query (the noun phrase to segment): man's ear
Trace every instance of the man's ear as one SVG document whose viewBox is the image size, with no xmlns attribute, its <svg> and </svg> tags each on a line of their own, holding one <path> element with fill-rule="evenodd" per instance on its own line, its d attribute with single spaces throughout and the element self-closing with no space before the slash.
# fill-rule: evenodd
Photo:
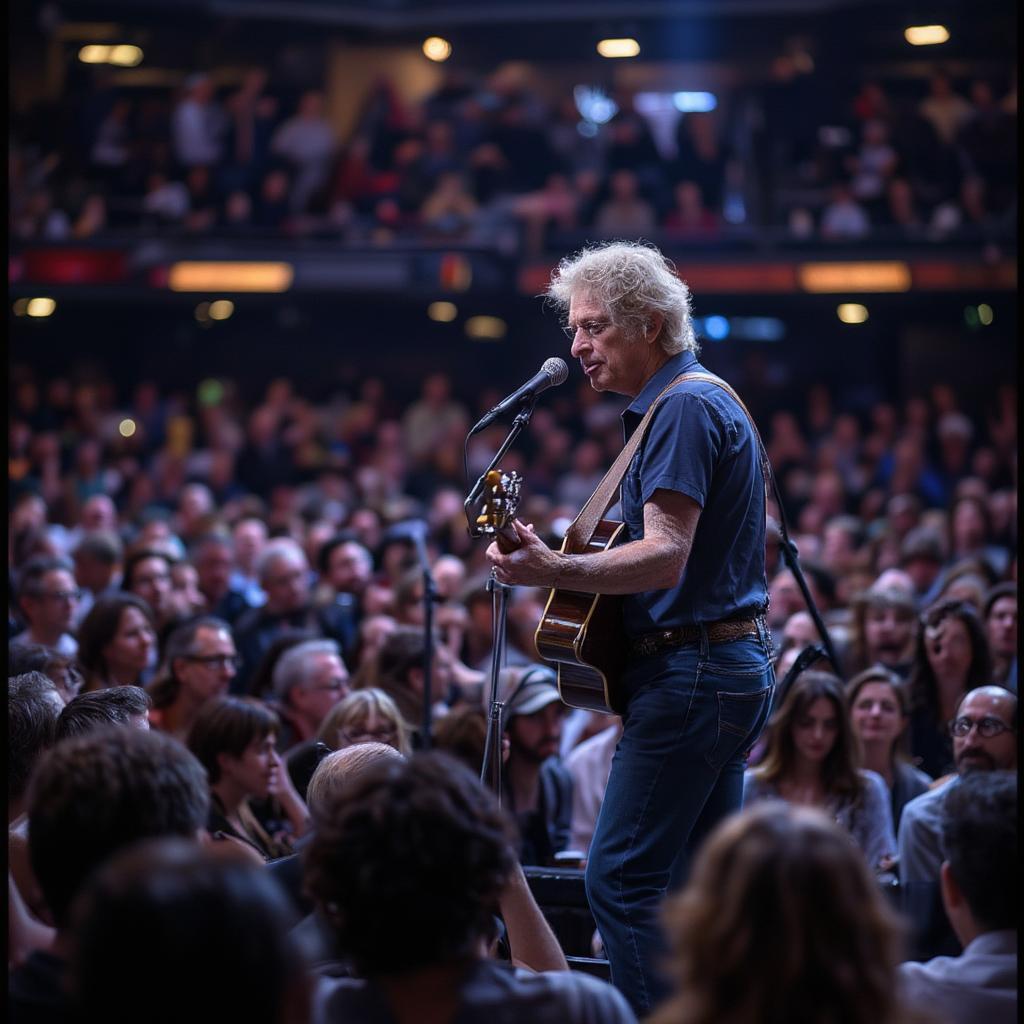
<svg viewBox="0 0 1024 1024">
<path fill-rule="evenodd" d="M 659 337 L 664 324 L 664 316 L 659 312 L 652 312 L 644 333 L 644 340 L 649 343 L 654 343 Z"/>
<path fill-rule="evenodd" d="M 943 904 L 948 914 L 960 907 L 964 902 L 964 897 L 953 875 L 950 863 L 944 860 L 940 868 L 940 888 Z"/>
</svg>

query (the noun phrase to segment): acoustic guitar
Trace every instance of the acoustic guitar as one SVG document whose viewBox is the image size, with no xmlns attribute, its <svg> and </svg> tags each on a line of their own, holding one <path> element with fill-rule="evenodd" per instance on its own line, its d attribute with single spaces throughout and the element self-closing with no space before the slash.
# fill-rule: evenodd
<svg viewBox="0 0 1024 1024">
<path fill-rule="evenodd" d="M 618 682 L 625 664 L 627 647 L 622 621 L 622 596 L 590 594 L 561 589 L 551 591 L 535 635 L 536 649 L 541 658 L 556 665 L 560 698 L 569 706 L 611 714 L 620 714 L 624 703 L 618 692 Z M 507 475 L 492 469 L 485 478 L 484 507 L 475 521 L 481 532 L 493 537 L 502 551 L 507 553 L 519 547 L 520 541 L 512 523 L 517 515 L 521 483 L 518 473 Z M 614 520 L 601 519 L 583 552 L 595 552 L 609 549 L 622 538 L 626 524 Z M 567 537 L 560 550 L 566 551 Z"/>
</svg>

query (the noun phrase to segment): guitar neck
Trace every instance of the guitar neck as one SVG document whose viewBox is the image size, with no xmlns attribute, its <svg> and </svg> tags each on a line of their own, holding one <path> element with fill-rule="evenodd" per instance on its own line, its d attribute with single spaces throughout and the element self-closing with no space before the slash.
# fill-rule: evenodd
<svg viewBox="0 0 1024 1024">
<path fill-rule="evenodd" d="M 519 548 L 521 544 L 519 537 L 514 528 L 510 524 L 496 529 L 494 536 L 499 548 L 503 553 L 507 554 Z"/>
</svg>

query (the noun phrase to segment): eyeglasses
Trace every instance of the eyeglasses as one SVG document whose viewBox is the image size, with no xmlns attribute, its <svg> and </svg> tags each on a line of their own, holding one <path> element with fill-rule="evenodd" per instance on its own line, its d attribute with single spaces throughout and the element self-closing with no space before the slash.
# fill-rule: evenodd
<svg viewBox="0 0 1024 1024">
<path fill-rule="evenodd" d="M 973 727 L 977 726 L 979 735 L 986 738 L 993 737 L 1007 731 L 1017 731 L 996 717 L 984 717 L 980 719 L 973 719 L 967 716 L 961 716 L 951 722 L 949 726 L 949 731 L 954 737 L 962 738 L 968 735 Z"/>
<path fill-rule="evenodd" d="M 570 341 L 574 341 L 578 331 L 582 330 L 590 340 L 595 340 L 611 325 L 611 321 L 586 321 L 576 325 L 567 322 L 561 326 L 563 330 Z"/>
<path fill-rule="evenodd" d="M 82 597 L 82 591 L 78 589 L 66 591 L 41 592 L 37 595 L 39 599 L 47 599 L 62 602 L 80 601 Z"/>
<path fill-rule="evenodd" d="M 312 691 L 329 692 L 340 692 L 348 687 L 348 678 L 338 678 L 325 683 L 309 687 L 307 688 Z"/>
<path fill-rule="evenodd" d="M 222 667 L 238 671 L 241 661 L 240 657 L 236 655 L 213 655 L 207 656 L 187 655 L 187 660 L 203 664 L 215 668 Z"/>
<path fill-rule="evenodd" d="M 341 741 L 347 745 L 354 745 L 360 743 L 375 742 L 390 743 L 397 738 L 397 729 L 392 726 L 385 729 L 379 729 L 373 732 L 358 730 L 339 729 L 338 734 Z"/>
</svg>

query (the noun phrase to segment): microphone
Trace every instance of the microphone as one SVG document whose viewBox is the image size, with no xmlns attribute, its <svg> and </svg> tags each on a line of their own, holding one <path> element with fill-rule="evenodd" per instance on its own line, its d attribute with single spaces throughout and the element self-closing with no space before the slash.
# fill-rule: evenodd
<svg viewBox="0 0 1024 1024">
<path fill-rule="evenodd" d="M 542 392 L 550 387 L 562 384 L 568 377 L 568 367 L 564 360 L 556 357 L 546 359 L 537 374 L 487 412 L 471 430 L 470 435 L 477 433 L 506 412 L 520 405 L 533 400 Z"/>
</svg>

